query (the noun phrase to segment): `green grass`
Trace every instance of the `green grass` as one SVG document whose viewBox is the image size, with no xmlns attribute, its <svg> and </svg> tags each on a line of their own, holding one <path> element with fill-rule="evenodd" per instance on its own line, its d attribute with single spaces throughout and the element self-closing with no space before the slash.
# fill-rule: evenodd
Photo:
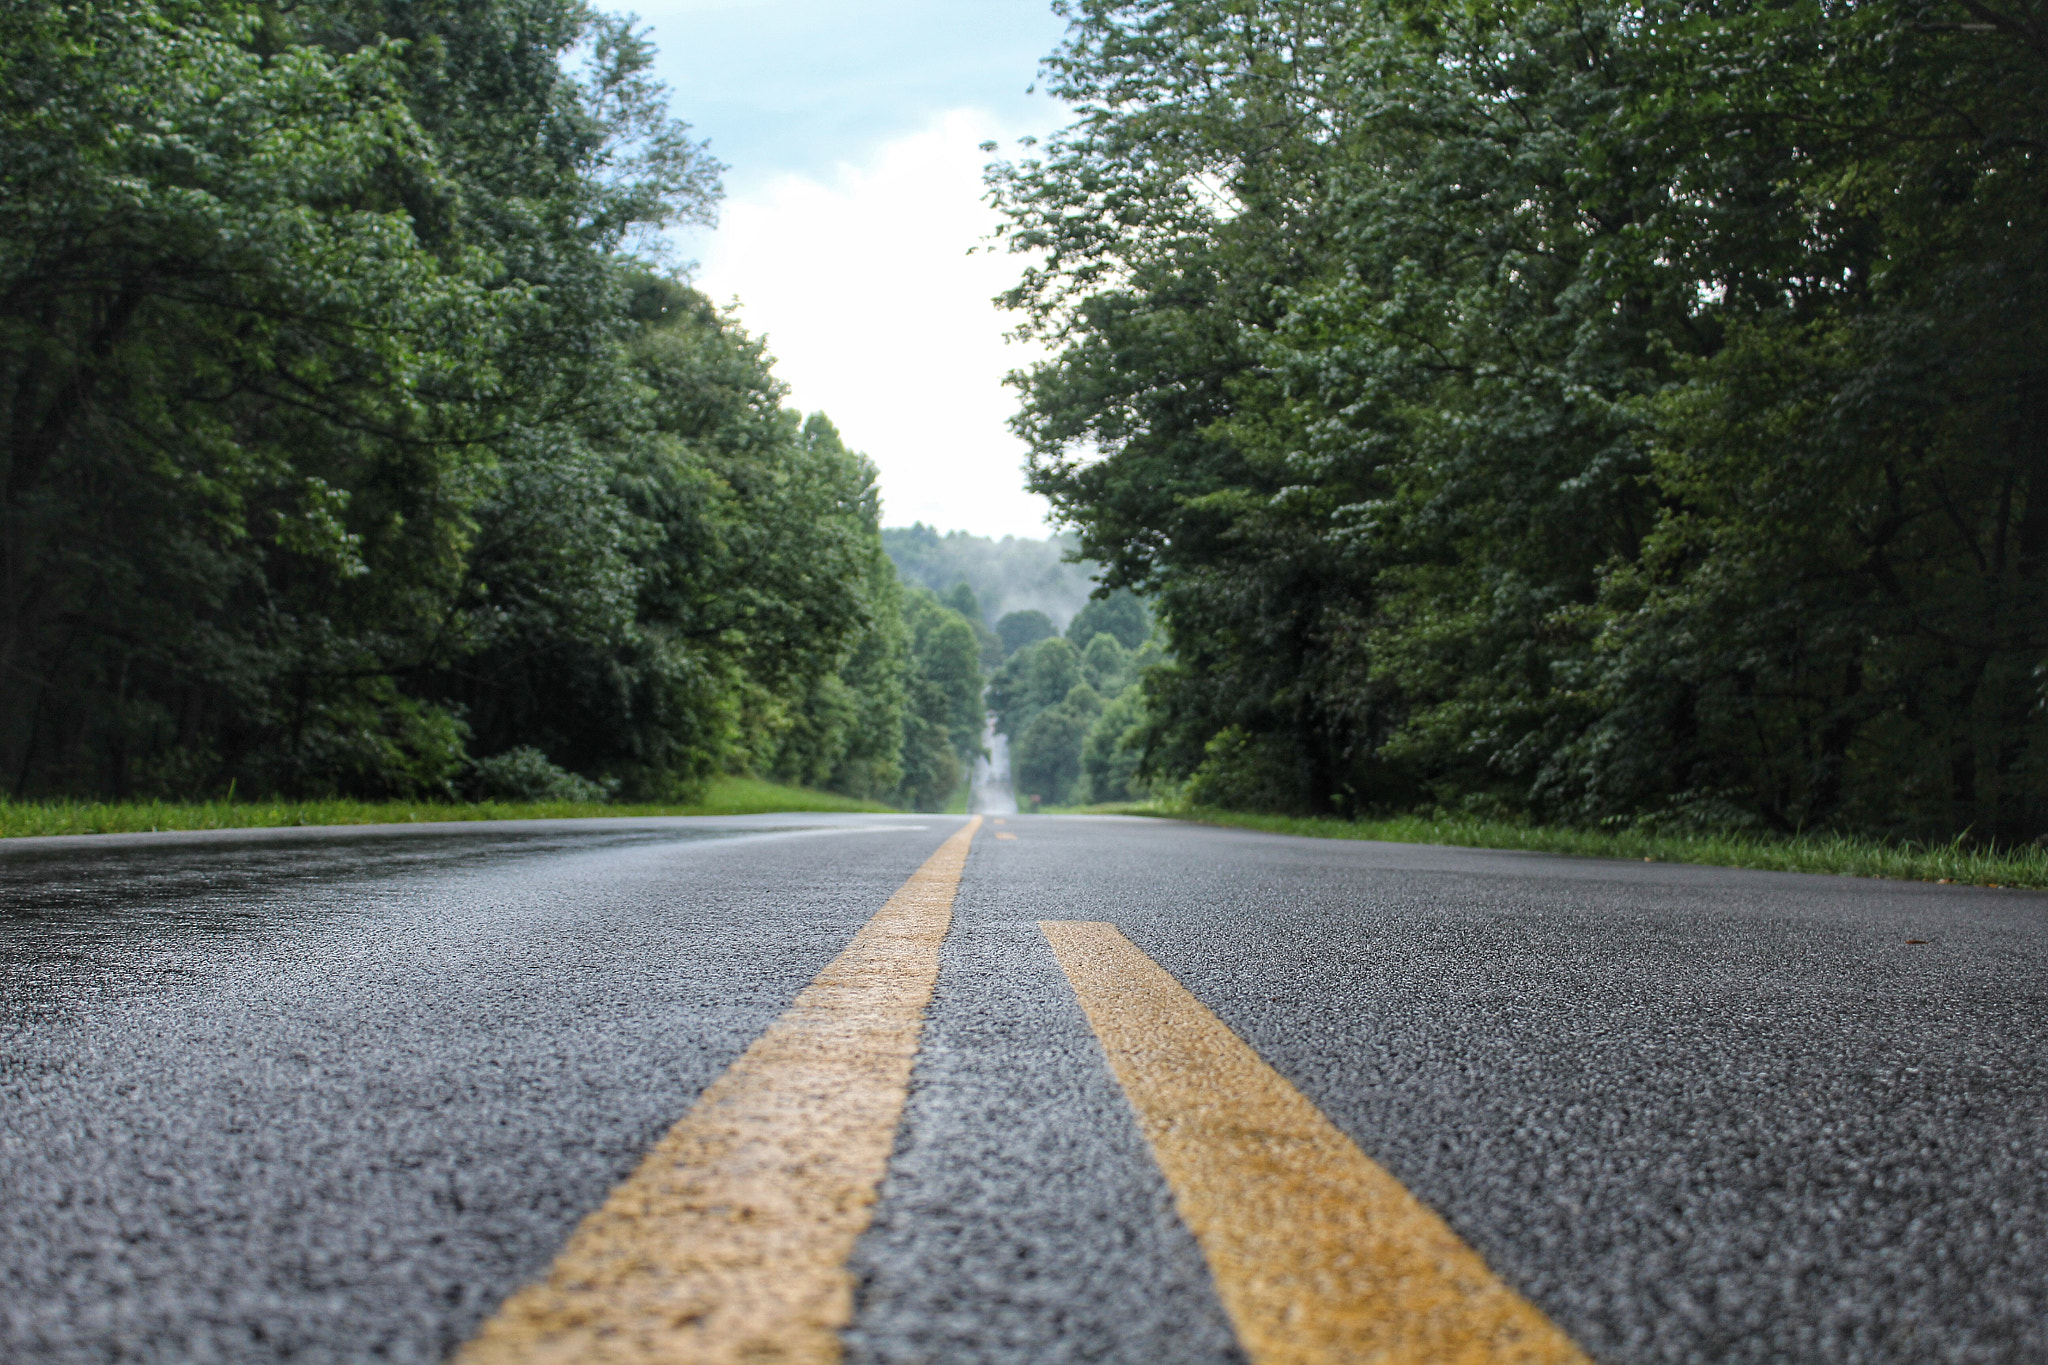
<svg viewBox="0 0 2048 1365">
<path fill-rule="evenodd" d="M 0 802 L 0 837 L 154 831 L 464 821 L 679 815 L 724 815 L 785 812 L 887 812 L 893 808 L 876 803 L 739 776 L 714 779 L 699 802 L 686 804 L 360 802 L 356 801 L 91 802 Z"/>
<path fill-rule="evenodd" d="M 2048 849 L 2031 846 L 2001 850 L 1966 847 L 1963 843 L 1926 845 L 1833 835 L 1763 836 L 1732 834 L 1688 834 L 1589 830 L 1442 816 L 1407 816 L 1356 821 L 1240 813 L 1151 803 L 1122 803 L 1065 809 L 1063 813 L 1112 813 L 1167 817 L 1294 835 L 1530 851 L 1772 870 L 2011 887 L 2048 888 Z"/>
</svg>

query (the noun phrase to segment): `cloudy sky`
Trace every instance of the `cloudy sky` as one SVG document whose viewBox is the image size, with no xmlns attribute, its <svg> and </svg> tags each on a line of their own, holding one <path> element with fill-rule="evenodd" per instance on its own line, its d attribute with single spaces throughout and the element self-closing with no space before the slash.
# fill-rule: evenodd
<svg viewBox="0 0 2048 1365">
<path fill-rule="evenodd" d="M 872 456 L 881 471 L 885 524 L 926 523 L 988 535 L 1046 535 L 1045 503 L 1021 488 L 1022 447 L 1004 428 L 1015 401 L 1001 377 L 1031 354 L 1001 340 L 1008 320 L 988 300 L 1015 279 L 1016 265 L 1000 254 L 969 254 L 995 223 L 981 197 L 982 142 L 1050 132 L 1063 121 L 1060 106 L 1026 90 L 1062 31 L 1046 0 L 647 0 L 635 7 L 657 45 L 673 108 L 729 167 L 720 227 L 678 238 L 679 253 L 698 262 L 696 282 L 720 302 L 737 300 L 744 325 L 767 336 L 796 406 L 827 411 L 853 446 Z"/>
</svg>

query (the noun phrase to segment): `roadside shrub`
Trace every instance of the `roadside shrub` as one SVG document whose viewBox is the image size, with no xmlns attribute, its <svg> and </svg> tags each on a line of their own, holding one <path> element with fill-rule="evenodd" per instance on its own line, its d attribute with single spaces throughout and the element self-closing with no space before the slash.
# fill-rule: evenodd
<svg viewBox="0 0 2048 1365">
<path fill-rule="evenodd" d="M 1199 807 L 1299 815 L 1312 807 L 1303 768 L 1293 747 L 1282 737 L 1248 732 L 1233 725 L 1208 740 L 1203 759 L 1188 781 L 1185 794 L 1189 803 Z"/>
<path fill-rule="evenodd" d="M 555 765 L 539 748 L 520 746 L 474 762 L 470 781 L 475 799 L 533 803 L 542 802 L 592 803 L 609 801 L 616 792 L 617 781 L 594 782 Z"/>
</svg>

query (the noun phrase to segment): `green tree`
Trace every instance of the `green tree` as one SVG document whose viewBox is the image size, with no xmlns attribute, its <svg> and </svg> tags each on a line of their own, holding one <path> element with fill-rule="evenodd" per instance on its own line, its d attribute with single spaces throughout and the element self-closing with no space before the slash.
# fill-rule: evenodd
<svg viewBox="0 0 2048 1365">
<path fill-rule="evenodd" d="M 1071 620 L 1065 633 L 1067 639 L 1084 651 L 1098 634 L 1108 633 L 1125 650 L 1136 650 L 1151 633 L 1152 623 L 1142 601 L 1127 589 L 1117 589 L 1100 598 L 1092 598 Z"/>
<path fill-rule="evenodd" d="M 925 588 L 913 588 L 905 594 L 904 614 L 911 634 L 908 708 L 904 720 L 906 760 L 902 796 L 905 803 L 917 809 L 939 809 L 959 789 L 971 760 L 983 753 L 982 736 L 985 727 L 979 643 L 969 620 Z"/>
<path fill-rule="evenodd" d="M 1143 589 L 1160 613 L 1174 660 L 1147 673 L 1147 771 L 1247 802 L 1314 809 L 1431 803 L 1577 819 L 1645 818 L 2030 835 L 2048 822 L 2037 793 L 2041 562 L 2033 553 L 2043 238 L 2036 221 L 2042 48 L 2028 19 L 1944 4 L 1814 5 L 1741 13 L 1684 3 L 1626 11 L 1529 3 L 1487 10 L 1324 3 L 1105 3 L 1082 6 L 1049 72 L 1081 117 L 1033 159 L 993 171 L 1014 242 L 1036 261 L 1009 300 L 1058 355 L 1019 379 L 1033 477 L 1115 585 Z"/>
<path fill-rule="evenodd" d="M 1065 638 L 1050 636 L 1017 651 L 989 681 L 986 701 L 1000 731 L 1015 740 L 1020 737 L 1037 713 L 1062 701 L 1075 686 L 1084 682 L 1080 653 Z"/>
<path fill-rule="evenodd" d="M 996 623 L 996 630 L 1006 659 L 1022 650 L 1057 634 L 1050 619 L 1043 612 L 1033 609 L 1007 613 Z"/>
<path fill-rule="evenodd" d="M 1007 536 L 997 539 L 956 531 L 944 533 L 918 522 L 909 527 L 885 528 L 883 540 L 904 581 L 947 593 L 963 581 L 969 585 L 986 622 L 991 623 L 1013 610 L 1042 610 L 1055 619 L 1066 619 L 1083 606 L 1092 591 L 1094 566 L 1073 559 L 1075 544 L 1070 537 L 1054 536 L 1043 539 Z"/>
<path fill-rule="evenodd" d="M 1146 717 L 1142 690 L 1133 684 L 1107 703 L 1088 731 L 1081 748 L 1080 769 L 1084 783 L 1080 798 L 1087 802 L 1119 802 L 1139 799 L 1150 792 L 1138 772 L 1142 756 L 1143 727 Z"/>
<path fill-rule="evenodd" d="M 0 277 L 0 383 L 7 391 L 0 644 L 0 747 L 14 791 L 134 791 L 234 773 L 294 790 L 443 791 L 462 759 L 459 721 L 398 687 L 392 677 L 439 648 L 490 459 L 480 401 L 499 381 L 493 351 L 522 305 L 515 292 L 493 290 L 488 255 L 447 238 L 458 186 L 408 109 L 398 51 L 378 42 L 342 54 L 302 45 L 274 49 L 260 6 L 134 3 L 23 4 L 0 15 Z"/>
<path fill-rule="evenodd" d="M 751 769 L 874 796 L 900 784 L 912 639 L 879 529 L 873 470 L 823 419 L 789 412 L 763 347 L 690 289 L 650 272 L 642 253 L 665 224 L 711 221 L 720 169 L 669 115 L 642 35 L 576 0 L 314 0 L 298 5 L 112 0 L 91 4 L 24 3 L 1 13 L 0 376 L 6 477 L 0 527 L 0 754 L 15 792 L 242 791 L 683 795 L 717 770 Z"/>
<path fill-rule="evenodd" d="M 1100 694 L 1090 684 L 1081 653 L 1066 638 L 1052 635 L 1019 649 L 990 680 L 986 695 L 998 729 L 1009 738 L 1012 775 L 1021 796 L 1046 804 L 1066 804 L 1076 799 L 1081 768 L 1081 746 L 1103 705 Z M 1110 649 L 1117 649 L 1114 639 L 1101 637 Z"/>
<path fill-rule="evenodd" d="M 1104 709 L 1100 696 L 1084 682 L 1075 684 L 1063 698 L 1035 713 L 1011 746 L 1012 773 L 1019 795 L 1033 804 L 1070 804 L 1081 797 L 1082 757 L 1084 743 Z"/>
<path fill-rule="evenodd" d="M 1106 632 L 1096 634 L 1081 653 L 1081 662 L 1084 679 L 1097 691 L 1107 696 L 1117 696 L 1123 689 L 1133 653 L 1121 645 L 1116 637 Z"/>
<path fill-rule="evenodd" d="M 991 671 L 1001 665 L 1004 655 L 1000 638 L 987 623 L 978 598 L 971 586 L 963 580 L 957 583 L 942 596 L 941 600 L 965 619 L 975 634 L 982 664 L 985 671 Z"/>
</svg>

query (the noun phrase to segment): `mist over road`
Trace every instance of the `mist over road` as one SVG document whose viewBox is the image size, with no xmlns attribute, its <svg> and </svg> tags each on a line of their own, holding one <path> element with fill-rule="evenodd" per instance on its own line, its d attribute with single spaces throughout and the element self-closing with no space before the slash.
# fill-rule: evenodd
<svg viewBox="0 0 2048 1365">
<path fill-rule="evenodd" d="M 997 815 L 1016 814 L 1018 807 L 1013 785 L 1007 736 L 997 731 L 991 722 L 985 733 L 984 744 L 988 754 L 975 759 L 970 775 L 969 808 L 970 812 Z"/>
<path fill-rule="evenodd" d="M 0 1358 L 10 1361 L 442 1361 L 474 1339 L 521 1359 L 502 1306 L 593 1235 L 585 1219 L 747 1076 L 772 1075 L 774 1043 L 806 1016 L 886 987 L 929 1006 L 883 1019 L 916 1043 L 900 1085 L 878 1072 L 810 1090 L 827 1111 L 879 1094 L 862 1118 L 887 1158 L 869 1218 L 816 1273 L 851 1288 L 850 1316 L 830 1331 L 849 1361 L 1216 1362 L 1266 1359 L 1256 1267 L 1242 1261 L 1273 1229 L 1233 1229 L 1234 1209 L 1302 1178 L 1277 1136 L 1271 1177 L 1211 1154 L 1200 1106 L 1263 1106 L 1254 1136 L 1328 1127 L 1306 1210 L 1359 1199 L 1376 1266 L 1440 1235 L 1482 1259 L 1498 1286 L 1430 1311 L 1527 1323 L 1556 1337 L 1535 1359 L 2008 1363 L 2048 1359 L 2048 1082 L 2048 897 L 2011 892 L 1276 836 L 1115 817 L 787 816 L 25 842 L 0 854 Z M 1374 1314 L 1400 1316 L 1423 1288 L 1369 1284 Z M 920 986 L 907 934 L 932 956 Z"/>
</svg>

